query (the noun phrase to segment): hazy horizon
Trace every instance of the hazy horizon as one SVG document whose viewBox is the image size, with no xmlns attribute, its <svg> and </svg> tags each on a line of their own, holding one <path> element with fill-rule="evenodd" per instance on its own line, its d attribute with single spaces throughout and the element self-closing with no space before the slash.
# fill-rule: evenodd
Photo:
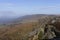
<svg viewBox="0 0 60 40">
<path fill-rule="evenodd" d="M 26 15 L 39 14 L 60 14 L 60 1 L 59 3 L 60 0 L 0 0 L 0 18 L 8 17 L 11 18 L 22 16 Z"/>
</svg>

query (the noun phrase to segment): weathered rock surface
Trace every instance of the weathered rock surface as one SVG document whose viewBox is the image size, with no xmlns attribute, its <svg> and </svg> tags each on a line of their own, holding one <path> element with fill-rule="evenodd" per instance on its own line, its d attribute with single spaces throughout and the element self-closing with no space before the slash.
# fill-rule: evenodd
<svg viewBox="0 0 60 40">
<path fill-rule="evenodd" d="M 49 20 L 43 23 L 43 25 L 41 24 L 40 28 L 37 29 L 39 30 L 35 30 L 35 31 L 30 33 L 30 35 L 29 33 L 30 37 L 34 37 L 33 38 L 29 40 L 44 40 L 42 39 L 51 40 L 60 40 L 60 26 L 59 28 L 60 24 L 60 18 L 56 18 L 56 19 Z M 44 21 L 44 20 L 43 19 L 43 21 Z M 48 23 L 48 21 L 49 21 L 49 22 Z M 41 23 L 42 23 L 42 22 L 41 21 Z M 48 29 L 45 29 L 46 28 Z"/>
</svg>

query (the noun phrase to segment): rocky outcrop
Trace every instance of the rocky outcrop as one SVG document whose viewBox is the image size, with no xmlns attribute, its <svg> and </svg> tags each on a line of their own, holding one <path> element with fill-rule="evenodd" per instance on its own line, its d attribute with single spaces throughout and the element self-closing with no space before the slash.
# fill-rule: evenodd
<svg viewBox="0 0 60 40">
<path fill-rule="evenodd" d="M 44 23 L 40 22 L 41 24 L 40 23 L 40 28 L 37 29 L 29 33 L 28 34 L 28 40 L 50 40 L 48 39 L 53 40 L 58 40 L 60 37 L 60 29 L 59 31 L 60 27 L 59 28 L 60 24 L 60 21 L 56 21 L 59 19 L 55 19 L 49 20 L 47 22 L 48 17 L 46 20 L 46 22 L 44 18 L 44 20 L 42 18 L 42 21 L 45 21 Z M 40 21 L 40 20 L 39 19 L 39 21 Z"/>
<path fill-rule="evenodd" d="M 60 38 L 60 27 L 59 26 L 60 26 L 60 19 L 59 19 L 59 22 L 58 19 L 54 19 L 50 21 L 50 23 L 48 22 L 44 28 L 45 30 L 44 30 L 44 35 L 42 35 L 42 39 L 51 39 L 51 40 L 56 40 Z M 41 33 L 41 32 L 40 33 Z M 39 34 L 40 35 L 40 34 Z M 40 37 L 39 38 L 40 38 Z M 40 39 L 39 40 L 40 40 Z"/>
</svg>

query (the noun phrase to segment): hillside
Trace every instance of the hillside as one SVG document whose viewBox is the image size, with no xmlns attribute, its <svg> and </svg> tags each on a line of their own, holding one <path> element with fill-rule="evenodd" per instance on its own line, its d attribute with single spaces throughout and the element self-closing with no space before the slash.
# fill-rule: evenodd
<svg viewBox="0 0 60 40">
<path fill-rule="evenodd" d="M 10 24 L 9 25 L 5 24 L 4 24 L 2 28 L 0 28 L 0 40 L 20 40 L 25 39 L 23 40 L 27 39 L 26 40 L 28 39 L 28 34 L 29 36 L 32 32 L 34 36 L 35 31 L 34 33 L 35 30 L 39 31 L 36 29 L 40 28 L 42 24 L 44 27 L 45 24 L 50 23 L 50 21 L 51 19 L 59 17 L 60 16 L 49 15 L 45 15 L 39 14 L 37 15 L 31 15 L 25 16 L 18 18 L 15 20 Z M 0 26 L 1 26 L 1 25 L 0 24 Z M 41 29 L 39 29 L 39 30 L 40 30 Z M 32 37 L 31 36 L 31 38 L 32 38 Z"/>
<path fill-rule="evenodd" d="M 48 16 L 51 17 L 55 17 L 55 15 L 51 15 L 43 14 L 36 14 L 32 15 L 28 15 L 17 18 L 14 22 L 16 23 L 16 22 L 20 23 L 18 22 L 23 23 L 32 22 L 36 22 L 41 18 Z"/>
</svg>

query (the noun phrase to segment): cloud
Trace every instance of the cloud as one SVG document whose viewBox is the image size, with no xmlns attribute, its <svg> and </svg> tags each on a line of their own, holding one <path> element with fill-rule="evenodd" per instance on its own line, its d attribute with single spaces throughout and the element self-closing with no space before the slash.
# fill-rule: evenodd
<svg viewBox="0 0 60 40">
<path fill-rule="evenodd" d="M 0 3 L 0 5 L 9 5 L 10 6 L 15 4 L 12 3 Z"/>
<path fill-rule="evenodd" d="M 21 5 L 17 3 L 18 4 L 10 3 L 0 3 L 0 12 L 1 10 L 3 11 L 1 12 L 0 13 L 1 16 L 2 14 L 1 18 L 3 16 L 4 18 L 4 16 L 8 17 L 12 16 L 10 17 L 15 16 L 13 17 L 17 16 L 30 14 L 45 13 L 54 13 L 59 11 L 60 9 L 60 4 L 52 5 L 45 5 L 41 4 L 43 5 L 37 5 L 37 7 L 35 3 L 35 5 L 30 5 L 24 4 L 26 5 L 21 4 Z M 12 12 L 11 13 L 11 11 L 12 11 Z"/>
<path fill-rule="evenodd" d="M 16 17 L 16 13 L 15 13 L 11 11 L 0 11 L 0 19 L 1 17 L 4 18 L 2 17 L 7 18 L 11 18 Z"/>
<path fill-rule="evenodd" d="M 3 8 L 8 7 L 6 8 L 11 8 L 16 4 L 12 3 L 0 3 L 0 7 Z"/>
</svg>

